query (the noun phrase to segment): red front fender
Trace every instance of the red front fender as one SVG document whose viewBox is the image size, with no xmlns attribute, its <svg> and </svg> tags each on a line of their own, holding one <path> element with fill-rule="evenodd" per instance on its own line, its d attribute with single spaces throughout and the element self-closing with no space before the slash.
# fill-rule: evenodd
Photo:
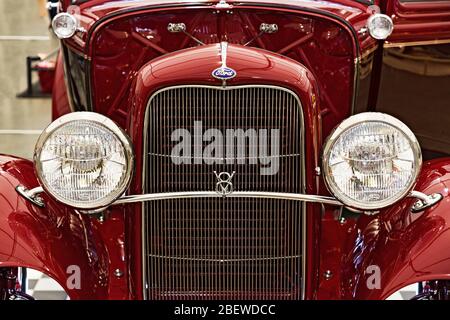
<svg viewBox="0 0 450 320">
<path fill-rule="evenodd" d="M 109 284 L 108 278 L 109 268 L 109 260 L 108 253 L 101 240 L 94 224 L 90 223 L 89 218 L 45 197 L 46 208 L 40 208 L 25 199 L 16 192 L 15 188 L 20 184 L 30 189 L 39 185 L 35 177 L 32 163 L 26 160 L 0 155 L 0 267 L 12 267 L 21 266 L 35 269 L 45 273 L 57 281 L 66 291 L 72 299 L 103 299 L 108 298 Z M 80 288 L 68 288 L 67 280 L 69 276 L 74 274 L 71 266 L 78 266 L 80 271 Z"/>
<path fill-rule="evenodd" d="M 411 209 L 414 199 L 406 199 L 400 203 L 382 212 L 374 218 L 362 217 L 358 223 L 358 233 L 352 252 L 348 255 L 345 267 L 344 288 L 350 288 L 347 298 L 366 299 L 385 299 L 395 292 L 408 285 L 422 281 L 450 279 L 450 199 L 448 190 L 450 186 L 450 158 L 429 161 L 424 166 L 415 189 L 427 194 L 440 193 L 445 197 L 438 204 L 418 214 L 412 214 Z M 369 266 L 379 266 L 381 285 L 379 289 L 367 285 L 369 278 L 374 272 Z"/>
</svg>

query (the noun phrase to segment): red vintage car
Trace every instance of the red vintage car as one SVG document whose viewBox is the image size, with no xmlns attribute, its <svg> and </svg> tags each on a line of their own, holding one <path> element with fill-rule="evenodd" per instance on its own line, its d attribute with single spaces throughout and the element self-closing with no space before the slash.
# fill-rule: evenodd
<svg viewBox="0 0 450 320">
<path fill-rule="evenodd" d="M 53 123 L 39 136 L 33 161 L 0 155 L 0 294 L 1 299 L 30 299 L 25 293 L 27 267 L 40 271 L 55 279 L 73 299 L 229 300 L 385 299 L 407 285 L 418 284 L 418 299 L 447 299 L 450 274 L 450 155 L 450 1 L 414 0 L 238 0 L 116 0 L 61 0 L 52 23 L 55 34 L 61 39 L 53 90 Z"/>
</svg>

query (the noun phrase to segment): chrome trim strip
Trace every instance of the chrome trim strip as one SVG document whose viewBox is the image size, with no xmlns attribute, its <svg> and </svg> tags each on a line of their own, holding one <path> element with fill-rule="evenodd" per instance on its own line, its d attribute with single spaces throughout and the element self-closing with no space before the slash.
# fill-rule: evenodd
<svg viewBox="0 0 450 320">
<path fill-rule="evenodd" d="M 358 94 L 359 86 L 360 71 L 361 59 L 362 61 L 361 55 L 359 55 L 354 59 L 353 64 L 354 69 L 353 82 L 353 93 L 351 97 L 350 115 L 354 115 L 355 113 Z"/>
<path fill-rule="evenodd" d="M 19 267 L 18 270 L 18 274 L 20 277 L 20 292 L 26 294 L 28 289 L 28 281 L 27 272 L 27 268 L 23 267 Z"/>
<path fill-rule="evenodd" d="M 384 48 L 396 48 L 401 47 L 418 46 L 435 45 L 442 44 L 446 44 L 450 43 L 450 39 L 446 39 L 442 40 L 426 40 L 422 41 L 398 42 L 391 42 L 387 41 L 383 44 Z"/>
<path fill-rule="evenodd" d="M 314 203 L 319 203 L 337 206 L 343 206 L 343 203 L 332 197 L 314 195 L 287 193 L 268 192 L 236 191 L 224 196 L 214 191 L 199 191 L 197 192 L 185 192 L 163 193 L 136 195 L 125 196 L 117 200 L 114 205 L 161 200 L 167 200 L 195 198 L 245 198 L 268 199 L 275 199 L 299 201 Z"/>
<path fill-rule="evenodd" d="M 355 58 L 355 63 L 359 63 L 373 53 L 379 48 L 379 45 L 377 43 L 376 45 L 365 51 L 359 57 Z"/>
<path fill-rule="evenodd" d="M 221 81 L 222 81 L 222 85 L 224 88 L 227 84 L 227 80 L 231 80 L 237 76 L 237 72 L 233 69 L 227 66 L 228 43 L 229 42 L 225 42 L 225 41 L 220 43 L 221 66 L 212 71 L 212 76 L 217 79 Z M 233 73 L 229 75 L 225 77 L 225 76 L 227 72 L 231 72 Z M 218 75 L 217 72 L 221 72 L 222 76 Z"/>
<path fill-rule="evenodd" d="M 197 261 L 218 262 L 222 263 L 235 262 L 257 261 L 268 261 L 281 260 L 297 258 L 301 257 L 300 255 L 296 256 L 271 257 L 254 258 L 244 259 L 212 259 L 202 258 L 180 257 L 165 256 L 157 255 L 147 255 L 149 256 L 158 258 L 163 259 L 180 260 Z"/>
<path fill-rule="evenodd" d="M 256 157 L 236 157 L 232 158 L 222 157 L 205 157 L 185 156 L 181 156 L 171 155 L 156 153 L 149 153 L 146 155 L 153 156 L 154 156 L 166 158 L 186 159 L 190 159 L 194 160 L 196 159 L 209 160 L 221 160 L 227 162 L 225 161 L 232 160 L 256 160 L 260 158 Z M 301 156 L 301 154 L 297 154 L 272 155 L 264 157 L 267 159 L 274 159 L 278 158 L 279 159 L 295 157 Z M 0 135 L 2 132 L 2 130 L 0 130 Z"/>
<path fill-rule="evenodd" d="M 228 43 L 224 41 L 222 42 L 221 43 L 221 58 L 222 68 L 226 68 L 227 66 L 227 61 Z"/>
<path fill-rule="evenodd" d="M 145 112 L 143 133 L 144 135 L 143 143 L 144 143 L 143 149 L 142 184 L 142 189 L 145 193 L 147 160 L 148 133 L 149 115 L 149 108 L 154 98 L 162 92 L 179 88 L 208 88 L 218 90 L 232 90 L 244 88 L 270 88 L 284 91 L 290 93 L 297 101 L 300 108 L 300 117 L 301 133 L 300 142 L 304 153 L 305 151 L 305 143 L 304 139 L 305 135 L 305 126 L 303 108 L 301 101 L 296 93 L 286 88 L 272 85 L 252 85 L 230 86 L 189 85 L 181 85 L 177 86 L 167 87 L 159 90 L 152 94 L 147 104 Z M 304 202 L 302 206 L 302 254 L 301 299 L 305 301 L 306 293 L 305 287 L 306 285 L 306 239 L 306 224 L 307 220 L 306 209 L 306 202 Z M 144 235 L 146 231 L 145 228 L 145 203 L 142 203 L 142 213 L 141 222 L 142 228 L 141 232 L 142 252 L 142 271 L 143 269 L 142 280 L 143 296 L 146 301 L 148 299 L 146 287 L 147 289 L 146 269 L 145 242 Z M 305 161 L 304 157 L 302 161 L 301 176 L 302 192 L 305 192 L 306 188 L 306 176 Z M 217 193 L 212 190 L 216 197 Z"/>
<path fill-rule="evenodd" d="M 323 196 L 303 194 L 280 193 L 268 192 L 234 192 L 226 197 L 235 198 L 260 198 L 279 199 L 317 203 L 339 206 L 344 206 L 344 204 L 335 198 Z M 224 197 L 213 191 L 205 191 L 203 192 L 191 192 L 163 193 L 136 195 L 123 196 L 110 205 L 116 205 L 140 202 L 152 201 L 169 199 L 192 198 L 198 197 L 201 198 Z M 37 187 L 29 190 L 20 185 L 15 188 L 22 196 L 26 195 L 26 198 L 34 203 L 34 201 L 38 195 L 45 192 L 42 187 Z M 437 194 L 428 195 L 419 191 L 412 191 L 406 196 L 409 198 L 414 198 L 420 200 L 425 204 L 436 201 L 432 198 Z"/>
</svg>

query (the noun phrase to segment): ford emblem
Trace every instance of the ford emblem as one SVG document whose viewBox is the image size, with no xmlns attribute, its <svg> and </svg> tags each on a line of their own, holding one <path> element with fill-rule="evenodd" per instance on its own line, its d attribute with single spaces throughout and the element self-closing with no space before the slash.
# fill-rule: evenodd
<svg viewBox="0 0 450 320">
<path fill-rule="evenodd" d="M 228 80 L 233 78 L 236 77 L 237 73 L 234 69 L 227 67 L 221 67 L 216 69 L 212 72 L 212 76 L 217 79 L 222 80 Z"/>
</svg>

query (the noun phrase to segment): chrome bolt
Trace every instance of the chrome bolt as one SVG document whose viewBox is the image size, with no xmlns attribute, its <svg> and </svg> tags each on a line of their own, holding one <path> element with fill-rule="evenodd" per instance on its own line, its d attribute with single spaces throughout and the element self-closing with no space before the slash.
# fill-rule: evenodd
<svg viewBox="0 0 450 320">
<path fill-rule="evenodd" d="M 329 280 L 333 277 L 333 273 L 329 270 L 327 270 L 324 272 L 324 276 L 325 280 Z"/>
<path fill-rule="evenodd" d="M 124 275 L 123 271 L 119 270 L 121 269 L 117 269 L 114 271 L 114 275 L 118 278 L 120 278 Z"/>
<path fill-rule="evenodd" d="M 364 35 L 368 32 L 368 28 L 366 27 L 361 28 L 358 32 L 358 34 L 363 35 Z"/>
<path fill-rule="evenodd" d="M 105 213 L 103 212 L 101 212 L 96 215 L 97 220 L 101 223 L 104 223 L 106 219 L 105 217 Z"/>
<path fill-rule="evenodd" d="M 320 167 L 316 167 L 315 170 L 315 174 L 318 176 L 322 175 L 321 174 L 321 168 Z"/>
<path fill-rule="evenodd" d="M 364 211 L 363 213 L 368 216 L 374 216 L 378 214 L 379 214 L 380 211 Z"/>
<path fill-rule="evenodd" d="M 343 216 L 340 220 L 340 224 L 343 225 L 347 222 L 345 218 Z"/>
</svg>

